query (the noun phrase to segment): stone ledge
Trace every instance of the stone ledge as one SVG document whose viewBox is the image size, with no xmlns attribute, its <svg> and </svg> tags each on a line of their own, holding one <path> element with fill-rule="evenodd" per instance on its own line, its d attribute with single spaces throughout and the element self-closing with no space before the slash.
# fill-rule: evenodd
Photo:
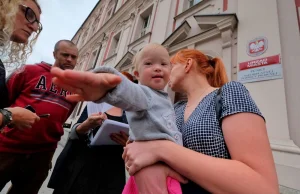
<svg viewBox="0 0 300 194">
<path fill-rule="evenodd" d="M 271 147 L 273 151 L 276 151 L 290 153 L 300 155 L 300 148 L 295 144 L 293 140 L 284 140 L 270 139 Z"/>
<path fill-rule="evenodd" d="M 298 190 L 294 190 L 294 189 L 283 186 L 280 185 L 280 194 L 300 194 L 300 191 Z"/>
</svg>

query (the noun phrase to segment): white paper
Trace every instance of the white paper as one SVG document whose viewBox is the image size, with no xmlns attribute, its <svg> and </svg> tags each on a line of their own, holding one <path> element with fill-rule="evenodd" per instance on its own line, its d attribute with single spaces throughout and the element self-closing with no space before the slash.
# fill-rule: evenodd
<svg viewBox="0 0 300 194">
<path fill-rule="evenodd" d="M 119 122 L 112 120 L 106 119 L 102 124 L 100 128 L 92 140 L 90 145 L 92 146 L 101 145 L 120 145 L 118 144 L 112 140 L 111 141 L 110 135 L 113 133 L 120 133 L 120 131 L 122 131 L 128 134 L 129 132 L 129 125 L 124 123 Z"/>
</svg>

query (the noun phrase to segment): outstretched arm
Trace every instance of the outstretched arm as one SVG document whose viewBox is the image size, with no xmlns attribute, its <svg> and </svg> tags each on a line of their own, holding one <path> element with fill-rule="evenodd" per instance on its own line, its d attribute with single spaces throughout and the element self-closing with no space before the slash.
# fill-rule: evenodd
<svg viewBox="0 0 300 194">
<path fill-rule="evenodd" d="M 62 70 L 58 68 L 54 67 L 50 70 L 53 76 L 53 82 L 57 85 L 75 94 L 73 95 L 67 96 L 67 99 L 71 101 L 96 101 L 100 99 L 105 96 L 108 91 L 116 87 L 122 80 L 119 76 L 107 73 L 96 74 L 91 72 L 83 72 L 71 70 Z"/>
<path fill-rule="evenodd" d="M 67 99 L 75 101 L 82 101 L 84 100 L 89 101 L 106 102 L 127 111 L 139 111 L 144 110 L 148 108 L 148 103 L 151 97 L 146 93 L 150 91 L 145 87 L 136 84 L 130 81 L 123 75 L 113 68 L 107 67 L 102 67 L 95 69 L 95 73 L 87 72 L 81 72 L 70 70 L 62 70 L 54 67 L 51 71 L 54 77 L 53 82 L 59 86 L 68 90 L 77 95 L 67 96 Z"/>
</svg>

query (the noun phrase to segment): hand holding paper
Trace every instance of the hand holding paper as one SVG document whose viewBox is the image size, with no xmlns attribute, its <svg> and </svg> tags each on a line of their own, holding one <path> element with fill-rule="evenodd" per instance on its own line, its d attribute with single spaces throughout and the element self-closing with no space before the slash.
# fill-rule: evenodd
<svg viewBox="0 0 300 194">
<path fill-rule="evenodd" d="M 129 133 L 129 126 L 130 125 L 119 122 L 107 119 L 102 123 L 102 124 L 100 128 L 96 134 L 91 142 L 91 146 L 104 145 L 119 145 L 119 141 L 118 143 L 112 140 L 111 138 L 111 134 L 116 133 L 120 133 L 120 131 L 122 131 L 127 134 Z"/>
<path fill-rule="evenodd" d="M 76 131 L 81 134 L 83 134 L 87 133 L 90 129 L 93 129 L 99 126 L 103 123 L 103 121 L 107 119 L 107 117 L 105 113 L 93 113 L 81 124 L 76 128 Z"/>
</svg>

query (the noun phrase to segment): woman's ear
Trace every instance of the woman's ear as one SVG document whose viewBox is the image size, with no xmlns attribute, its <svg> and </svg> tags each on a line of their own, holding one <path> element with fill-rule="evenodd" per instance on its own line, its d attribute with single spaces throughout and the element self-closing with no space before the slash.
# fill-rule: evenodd
<svg viewBox="0 0 300 194">
<path fill-rule="evenodd" d="M 191 70 L 193 63 L 193 59 L 189 58 L 188 58 L 186 63 L 185 66 L 185 73 L 187 73 Z"/>
</svg>

